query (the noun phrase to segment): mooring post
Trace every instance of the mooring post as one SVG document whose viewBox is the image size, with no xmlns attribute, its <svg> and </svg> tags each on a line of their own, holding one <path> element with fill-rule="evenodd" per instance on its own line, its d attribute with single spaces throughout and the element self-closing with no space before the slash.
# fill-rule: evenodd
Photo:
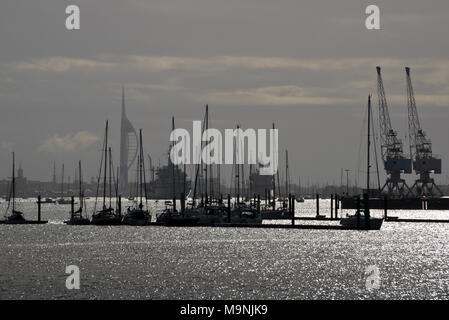
<svg viewBox="0 0 449 320">
<path fill-rule="evenodd" d="M 118 208 L 118 212 L 120 218 L 121 216 L 122 209 L 121 206 L 121 195 L 118 196 L 118 202 L 117 204 Z"/>
<path fill-rule="evenodd" d="M 368 193 L 364 193 L 364 209 L 365 223 L 365 227 L 368 231 L 370 228 L 370 220 L 369 199 L 369 195 Z"/>
<path fill-rule="evenodd" d="M 74 213 L 74 196 L 71 196 L 71 216 L 73 219 Z"/>
<path fill-rule="evenodd" d="M 176 208 L 176 196 L 174 193 L 173 198 L 173 211 L 176 212 L 177 211 Z"/>
<path fill-rule="evenodd" d="M 357 209 L 356 213 L 357 221 L 357 228 L 361 227 L 360 226 L 360 195 L 358 195 L 357 198 Z"/>
<path fill-rule="evenodd" d="M 181 211 L 182 215 L 184 215 L 185 207 L 185 198 L 184 193 L 181 193 L 180 202 L 181 200 Z"/>
<path fill-rule="evenodd" d="M 339 202 L 339 198 L 338 194 L 335 194 L 335 218 L 338 218 L 338 214 Z"/>
<path fill-rule="evenodd" d="M 295 225 L 295 200 L 296 202 L 295 197 L 293 194 L 291 198 L 292 206 L 292 225 Z"/>
<path fill-rule="evenodd" d="M 384 200 L 384 219 L 387 220 L 387 216 L 388 204 L 387 195 L 385 195 Z"/>
<path fill-rule="evenodd" d="M 316 215 L 318 218 L 319 214 L 319 195 L 317 192 L 316 197 Z"/>
<path fill-rule="evenodd" d="M 42 221 L 41 220 L 41 197 L 39 194 L 38 199 L 38 222 Z"/>
<path fill-rule="evenodd" d="M 260 194 L 258 194 L 257 197 L 257 214 L 259 217 L 260 213 Z"/>
<path fill-rule="evenodd" d="M 330 206 L 331 204 L 330 210 L 330 214 L 332 220 L 333 217 L 333 206 L 334 196 L 335 195 L 331 194 L 331 202 Z"/>
<path fill-rule="evenodd" d="M 269 205 L 268 204 L 269 195 L 268 197 L 268 195 L 267 188 L 265 188 L 265 206 Z"/>
<path fill-rule="evenodd" d="M 231 197 L 229 193 L 227 196 L 228 205 L 227 209 L 228 213 L 227 211 L 228 215 L 228 223 L 231 223 Z"/>
<path fill-rule="evenodd" d="M 287 209 L 290 215 L 291 213 L 291 194 L 288 194 L 288 204 Z M 285 209 L 285 206 L 284 207 Z"/>
</svg>

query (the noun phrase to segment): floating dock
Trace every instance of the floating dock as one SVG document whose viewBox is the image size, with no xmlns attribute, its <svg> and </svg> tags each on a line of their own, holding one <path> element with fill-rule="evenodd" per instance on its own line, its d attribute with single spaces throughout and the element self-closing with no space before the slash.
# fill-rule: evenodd
<svg viewBox="0 0 449 320">
<path fill-rule="evenodd" d="M 400 199 L 387 199 L 387 209 L 392 210 L 449 210 L 449 197 L 442 197 L 440 198 L 434 198 L 422 199 L 418 198 Z M 356 209 L 357 207 L 356 198 L 350 197 L 340 198 L 342 209 Z M 370 209 L 385 209 L 385 199 L 377 198 L 370 198 Z"/>
<path fill-rule="evenodd" d="M 48 222 L 49 221 L 44 221 L 40 220 L 42 221 L 28 221 L 21 223 L 12 224 L 10 225 L 25 224 L 47 224 Z M 5 224 L 6 221 L 1 219 L 0 224 Z"/>
<path fill-rule="evenodd" d="M 449 223 L 449 220 L 437 219 L 406 219 L 394 217 L 387 217 L 385 220 L 385 222 L 398 222 L 417 223 Z"/>
<path fill-rule="evenodd" d="M 220 223 L 207 225 L 203 224 L 195 225 L 184 226 L 180 225 L 167 225 L 159 223 L 153 222 L 149 224 L 150 226 L 173 227 L 195 227 L 202 228 L 200 227 L 235 228 L 251 228 L 282 229 L 295 229 L 318 230 L 366 230 L 363 228 L 349 228 L 339 225 L 317 225 L 279 224 L 260 224 L 238 223 Z"/>
</svg>

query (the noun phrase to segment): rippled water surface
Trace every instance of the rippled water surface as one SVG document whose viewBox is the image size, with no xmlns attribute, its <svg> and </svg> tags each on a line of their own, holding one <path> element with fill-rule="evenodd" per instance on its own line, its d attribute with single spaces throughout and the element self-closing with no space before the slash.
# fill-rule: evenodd
<svg viewBox="0 0 449 320">
<path fill-rule="evenodd" d="M 62 223 L 69 215 L 70 206 L 46 204 L 42 207 L 43 219 L 50 221 L 45 225 L 0 225 L 0 298 L 55 299 L 85 298 L 90 299 L 142 298 L 159 299 L 274 299 L 413 298 L 449 299 L 449 223 L 408 223 L 386 222 L 380 231 L 368 231 L 228 228 L 197 227 L 193 228 L 141 227 L 116 226 L 112 227 L 88 226 L 68 226 Z M 69 265 L 77 265 L 81 269 L 81 290 L 67 290 L 65 268 Z M 390 214 L 405 217 L 449 219 L 449 212 L 427 211 L 397 211 Z M 367 290 L 365 268 L 373 264 L 379 269 L 380 288 Z M 302 204 L 297 204 L 296 216 L 310 216 L 315 214 L 315 201 L 307 200 Z M 23 200 L 19 205 L 29 219 L 36 219 L 36 200 Z M 322 200 L 320 214 L 329 213 L 330 200 Z M 153 210 L 162 205 L 151 202 Z M 314 224 L 324 222 L 300 222 Z M 4 203 L 0 205 L 3 215 Z M 92 199 L 88 207 L 93 208 Z"/>
</svg>

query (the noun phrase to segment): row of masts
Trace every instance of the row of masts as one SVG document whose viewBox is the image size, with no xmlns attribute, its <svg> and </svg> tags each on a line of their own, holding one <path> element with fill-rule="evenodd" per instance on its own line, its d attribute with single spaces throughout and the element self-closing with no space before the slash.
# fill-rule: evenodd
<svg viewBox="0 0 449 320">
<path fill-rule="evenodd" d="M 220 165 L 207 164 L 208 162 L 209 153 L 205 152 L 205 164 L 201 161 L 195 165 L 194 182 L 192 199 L 191 204 L 193 208 L 198 205 L 205 206 L 223 203 L 223 196 L 221 190 L 221 169 Z M 248 186 L 245 186 L 245 165 L 241 164 L 237 161 L 234 161 L 231 174 L 231 187 L 234 191 L 235 204 L 238 205 L 241 201 L 251 199 L 253 195 L 251 176 L 254 172 L 254 165 L 249 164 L 249 181 Z M 282 197 L 279 170 L 272 177 L 272 189 L 267 187 L 265 197 L 273 199 L 273 207 L 275 207 L 276 196 L 286 201 L 291 191 L 290 184 L 291 186 L 288 158 L 288 150 L 286 150 L 285 185 L 285 197 Z M 176 211 L 176 200 L 179 195 L 176 192 L 176 177 L 175 172 L 177 172 L 178 166 L 169 161 L 172 173 L 172 189 L 173 207 Z M 210 125 L 209 108 L 206 104 L 204 117 L 202 123 L 203 130 L 201 134 L 206 134 L 205 141 L 209 141 L 207 134 Z M 183 167 L 183 191 L 181 195 L 183 201 L 187 200 L 186 180 L 187 174 L 186 165 L 184 162 Z M 234 157 L 240 154 L 242 146 L 240 144 L 239 134 L 240 124 L 236 126 L 237 132 L 236 143 L 234 146 Z M 218 179 L 217 190 L 214 190 L 214 178 Z M 174 116 L 172 116 L 172 130 L 175 130 L 175 123 Z M 204 143 L 202 140 L 201 145 L 201 150 L 203 150 Z M 271 129 L 275 129 L 274 122 Z M 171 147 L 175 145 L 173 141 Z M 301 188 L 299 183 L 299 193 Z"/>
</svg>

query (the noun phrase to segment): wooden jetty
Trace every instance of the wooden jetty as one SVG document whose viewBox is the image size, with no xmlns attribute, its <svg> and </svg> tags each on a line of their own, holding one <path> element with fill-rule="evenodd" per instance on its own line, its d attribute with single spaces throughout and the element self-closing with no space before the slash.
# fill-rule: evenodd
<svg viewBox="0 0 449 320">
<path fill-rule="evenodd" d="M 32 221 L 28 220 L 25 222 L 19 223 L 23 225 L 24 224 L 46 224 L 49 222 L 45 220 L 42 220 L 38 221 L 40 220 Z M 0 224 L 5 224 L 6 221 L 4 220 L 0 220 Z M 15 224 L 11 224 L 9 225 L 13 225 Z"/>
<path fill-rule="evenodd" d="M 449 223 L 449 220 L 437 219 L 418 219 L 406 218 L 390 217 L 386 217 L 385 220 L 385 222 L 398 222 L 417 223 Z"/>
</svg>

